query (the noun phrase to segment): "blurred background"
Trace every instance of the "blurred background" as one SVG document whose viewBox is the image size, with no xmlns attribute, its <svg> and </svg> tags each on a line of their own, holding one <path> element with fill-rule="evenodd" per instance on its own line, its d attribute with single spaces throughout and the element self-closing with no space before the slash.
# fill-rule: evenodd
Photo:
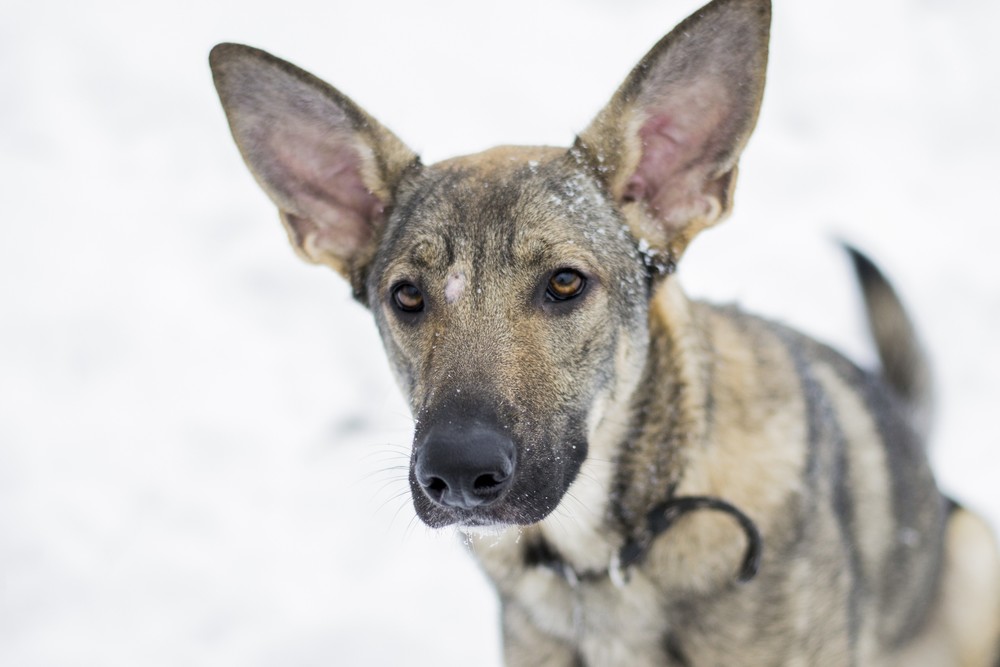
<svg viewBox="0 0 1000 667">
<path fill-rule="evenodd" d="M 411 422 L 388 372 L 373 325 L 338 276 L 295 259 L 273 209 L 239 160 L 211 83 L 206 54 L 217 41 L 240 41 L 264 48 L 311 70 L 352 97 L 430 161 L 503 143 L 566 145 L 582 130 L 649 46 L 701 3 L 697 0 L 393 1 L 91 2 L 6 0 L 0 8 L 0 662 L 8 666 L 499 665 L 499 644 L 494 595 L 453 532 L 432 533 L 414 520 L 405 479 Z M 989 0 L 775 0 L 770 80 L 758 129 L 744 156 L 734 217 L 697 240 L 679 268 L 690 294 L 739 305 L 804 329 L 867 365 L 873 361 L 851 273 L 834 239 L 849 239 L 878 259 L 902 291 L 934 360 L 939 396 L 933 455 L 943 488 L 1000 526 L 1000 430 L 994 418 L 1000 401 L 1000 240 L 996 202 L 1000 145 L 1000 4 Z"/>
</svg>

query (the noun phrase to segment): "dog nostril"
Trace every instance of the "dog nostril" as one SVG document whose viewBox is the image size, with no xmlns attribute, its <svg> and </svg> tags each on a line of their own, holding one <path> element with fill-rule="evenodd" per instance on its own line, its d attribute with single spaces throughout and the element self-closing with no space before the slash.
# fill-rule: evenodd
<svg viewBox="0 0 1000 667">
<path fill-rule="evenodd" d="M 484 491 L 492 489 L 502 484 L 506 477 L 497 475 L 491 473 L 478 476 L 474 481 L 474 489 L 478 491 Z"/>
<path fill-rule="evenodd" d="M 438 477 L 432 477 L 430 481 L 424 487 L 435 494 L 443 494 L 448 488 L 448 484 L 442 479 Z"/>
</svg>

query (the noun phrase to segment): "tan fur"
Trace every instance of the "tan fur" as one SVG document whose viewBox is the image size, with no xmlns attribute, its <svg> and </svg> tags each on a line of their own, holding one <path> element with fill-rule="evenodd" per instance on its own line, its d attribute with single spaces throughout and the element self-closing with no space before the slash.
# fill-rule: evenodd
<svg viewBox="0 0 1000 667">
<path fill-rule="evenodd" d="M 1000 595 L 988 596 L 989 591 L 1000 591 L 1000 557 L 990 529 L 982 519 L 961 509 L 953 515 L 948 525 L 944 576 L 941 601 L 921 640 L 891 656 L 887 656 L 886 664 L 896 667 L 993 667 L 1000 659 L 1000 652 L 996 639 L 1000 634 Z"/>
<path fill-rule="evenodd" d="M 767 535 L 769 517 L 779 517 L 781 505 L 789 495 L 802 493 L 801 472 L 805 464 L 805 453 L 801 445 L 805 440 L 801 393 L 786 381 L 792 374 L 790 361 L 776 341 L 750 340 L 734 328 L 732 322 L 710 310 L 700 310 L 701 326 L 678 332 L 693 358 L 713 364 L 715 411 L 723 418 L 716 418 L 714 430 L 705 436 L 706 446 L 693 448 L 688 452 L 684 478 L 677 491 L 678 495 L 705 495 L 720 496 L 739 506 L 760 524 L 761 530 Z M 738 531 L 730 518 L 711 514 L 693 515 L 678 522 L 673 535 L 654 550 L 653 557 L 663 557 L 662 566 L 665 572 L 675 571 L 677 580 L 695 588 L 709 587 L 731 577 L 743 546 L 740 540 L 732 540 Z M 710 330 L 716 353 L 709 362 L 700 353 L 698 340 L 706 329 Z M 755 393 L 768 396 L 771 404 L 746 403 L 746 397 Z M 767 355 L 763 375 L 759 355 Z M 708 387 L 702 386 L 697 392 L 707 395 Z"/>
<path fill-rule="evenodd" d="M 396 137 L 340 92 L 288 63 L 250 47 L 222 44 L 211 53 L 213 73 L 237 143 L 253 174 L 277 206 L 298 254 L 340 271 L 374 316 L 393 371 L 410 404 L 416 425 L 409 475 L 415 511 L 429 526 L 457 525 L 501 597 L 505 660 L 510 666 L 611 666 L 994 667 L 1000 642 L 1000 554 L 985 522 L 948 501 L 936 487 L 922 443 L 928 392 L 926 364 L 900 300 L 874 264 L 852 251 L 884 369 L 866 373 L 837 353 L 778 324 L 687 299 L 673 271 L 691 239 L 731 211 L 739 157 L 755 124 L 764 85 L 770 17 L 769 0 L 714 0 L 654 46 L 570 149 L 506 146 L 426 166 Z"/>
</svg>

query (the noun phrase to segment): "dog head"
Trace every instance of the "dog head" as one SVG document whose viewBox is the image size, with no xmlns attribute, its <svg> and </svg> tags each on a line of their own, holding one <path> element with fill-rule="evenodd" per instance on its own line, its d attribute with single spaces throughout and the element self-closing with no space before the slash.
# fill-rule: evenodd
<svg viewBox="0 0 1000 667">
<path fill-rule="evenodd" d="M 544 518 L 560 503 L 588 456 L 609 455 L 593 451 L 600 443 L 627 437 L 622 427 L 647 366 L 649 297 L 671 271 L 694 234 L 722 219 L 731 209 L 738 157 L 755 123 L 763 88 L 769 25 L 768 0 L 716 0 L 682 23 L 651 50 L 570 149 L 504 147 L 427 166 L 395 136 L 339 91 L 288 63 L 250 47 L 223 43 L 212 50 L 211 67 L 234 137 L 254 176 L 277 206 L 293 247 L 305 260 L 330 266 L 351 282 L 356 297 L 372 310 L 399 384 L 408 397 L 416 423 L 409 480 L 417 513 L 429 526 L 531 524 Z"/>
</svg>

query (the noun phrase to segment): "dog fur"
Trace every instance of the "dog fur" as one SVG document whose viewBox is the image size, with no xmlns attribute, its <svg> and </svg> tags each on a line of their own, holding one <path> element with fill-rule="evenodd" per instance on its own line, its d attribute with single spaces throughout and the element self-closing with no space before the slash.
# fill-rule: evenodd
<svg viewBox="0 0 1000 667">
<path fill-rule="evenodd" d="M 764 86 L 770 18 L 769 0 L 715 0 L 678 26 L 648 53 L 571 148 L 502 147 L 428 166 L 390 132 L 339 91 L 292 65 L 251 47 L 223 43 L 212 50 L 210 66 L 236 142 L 254 176 L 277 206 L 293 246 L 304 259 L 339 271 L 374 315 L 392 366 L 417 421 L 409 476 L 418 517 L 431 526 L 459 525 L 500 595 L 506 662 L 511 665 L 796 665 L 995 666 L 1000 628 L 1000 558 L 988 525 L 938 492 L 923 446 L 929 387 L 925 363 L 899 299 L 876 267 L 851 250 L 882 361 L 880 373 L 863 371 L 829 348 L 778 324 L 686 298 L 672 274 L 690 240 L 730 212 L 740 154 L 755 124 Z"/>
</svg>

